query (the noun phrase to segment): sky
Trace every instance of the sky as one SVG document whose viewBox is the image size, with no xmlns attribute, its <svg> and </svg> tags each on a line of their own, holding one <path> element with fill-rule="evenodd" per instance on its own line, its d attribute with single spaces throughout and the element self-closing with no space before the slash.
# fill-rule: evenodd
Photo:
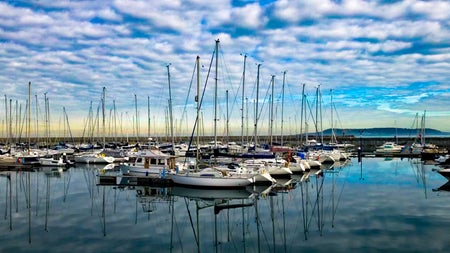
<svg viewBox="0 0 450 253">
<path fill-rule="evenodd" d="M 196 57 L 200 56 L 200 89 L 203 94 L 200 129 L 203 134 L 232 135 L 254 135 L 255 112 L 258 107 L 257 133 L 291 134 L 328 128 L 418 127 L 416 118 L 426 114 L 424 126 L 450 132 L 450 1 L 381 1 L 341 0 L 217 1 L 213 0 L 161 1 L 118 0 L 112 1 L 4 1 L 0 2 L 0 79 L 2 94 L 0 108 L 1 136 L 6 136 L 10 127 L 13 136 L 23 135 L 26 117 L 29 82 L 31 103 L 30 112 L 31 132 L 42 136 L 46 125 L 46 98 L 48 99 L 49 123 L 52 135 L 66 134 L 69 124 L 72 135 L 83 136 L 96 131 L 106 135 L 120 135 L 161 136 L 169 134 L 171 117 L 175 135 L 190 135 L 196 116 Z M 105 125 L 103 129 L 102 96 L 105 87 L 104 113 Z M 96 130 L 88 123 L 97 120 Z M 219 50 L 215 54 L 216 40 Z"/>
</svg>

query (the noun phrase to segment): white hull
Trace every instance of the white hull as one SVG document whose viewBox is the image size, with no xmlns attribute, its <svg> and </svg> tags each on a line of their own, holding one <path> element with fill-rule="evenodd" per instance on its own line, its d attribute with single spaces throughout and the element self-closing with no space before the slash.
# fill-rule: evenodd
<svg viewBox="0 0 450 253">
<path fill-rule="evenodd" d="M 183 174 L 174 174 L 170 175 L 171 180 L 176 184 L 197 187 L 222 187 L 220 188 L 229 187 L 244 187 L 254 182 L 253 177 L 242 177 L 226 175 L 222 175 L 222 172 L 205 169 L 204 171 L 200 172 L 189 173 Z"/>
<path fill-rule="evenodd" d="M 287 167 L 269 166 L 271 167 L 267 168 L 268 171 L 271 176 L 285 176 L 293 174 L 294 173 L 290 170 L 291 169 Z"/>
<path fill-rule="evenodd" d="M 62 159 L 56 160 L 55 160 L 51 158 L 40 158 L 39 161 L 41 166 L 50 167 L 63 167 L 67 165 Z"/>
<path fill-rule="evenodd" d="M 115 157 L 107 156 L 102 156 L 94 154 L 83 154 L 85 155 L 75 156 L 75 158 L 74 158 L 76 163 L 96 164 L 104 164 L 113 163 L 115 159 L 113 158 Z"/>
</svg>

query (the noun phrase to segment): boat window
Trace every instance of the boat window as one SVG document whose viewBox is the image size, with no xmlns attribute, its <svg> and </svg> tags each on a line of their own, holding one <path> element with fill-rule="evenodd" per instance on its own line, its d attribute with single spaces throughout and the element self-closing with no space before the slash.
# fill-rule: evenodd
<svg viewBox="0 0 450 253">
<path fill-rule="evenodd" d="M 151 164 L 157 164 L 157 163 L 156 159 L 152 158 L 151 160 Z"/>
<path fill-rule="evenodd" d="M 166 164 L 163 162 L 166 160 L 162 159 L 159 159 L 159 163 L 157 164 L 162 165 Z"/>
</svg>

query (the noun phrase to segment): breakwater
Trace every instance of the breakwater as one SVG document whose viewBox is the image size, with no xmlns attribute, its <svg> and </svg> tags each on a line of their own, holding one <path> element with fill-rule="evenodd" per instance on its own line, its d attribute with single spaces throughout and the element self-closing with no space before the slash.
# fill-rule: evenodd
<svg viewBox="0 0 450 253">
<path fill-rule="evenodd" d="M 354 145 L 356 147 L 363 147 L 364 152 L 373 152 L 379 146 L 388 141 L 393 141 L 401 145 L 410 145 L 413 143 L 414 139 L 410 137 L 396 137 L 398 138 L 388 137 L 340 136 L 342 137 L 338 137 L 338 143 L 345 143 Z M 290 135 L 286 136 L 273 136 L 271 141 L 277 145 L 296 147 L 305 141 L 305 137 L 301 138 L 297 135 Z M 121 137 L 105 137 L 105 143 L 112 143 L 116 142 L 127 143 L 131 145 L 138 143 L 149 143 L 148 137 L 131 138 Z M 427 137 L 425 142 L 434 144 L 442 148 L 450 149 L 450 136 L 434 137 Z M 62 142 L 73 144 L 87 143 L 86 138 L 77 137 L 71 138 L 56 138 L 52 137 L 49 142 L 49 146 L 52 146 Z M 240 136 L 231 136 L 227 137 L 221 136 L 216 138 L 217 140 L 224 143 L 231 142 L 241 143 L 242 137 Z M 171 143 L 171 138 L 165 136 L 163 137 L 153 137 L 154 140 L 160 143 Z M 189 143 L 189 137 L 183 136 L 175 136 L 175 142 L 178 143 L 182 142 Z M 215 140 L 213 136 L 203 136 L 199 139 L 201 143 L 207 143 Z M 5 138 L 0 138 L 1 143 L 23 143 L 27 141 L 23 138 L 18 141 L 10 141 Z M 34 137 L 30 139 L 32 143 L 40 143 L 41 147 L 46 141 L 42 138 L 39 139 Z M 269 136 L 260 136 L 258 139 L 258 143 L 269 143 Z M 104 138 L 95 138 L 92 142 L 97 143 L 102 143 Z M 243 142 L 254 142 L 254 139 L 250 137 L 245 137 Z M 324 136 L 323 141 L 325 143 L 329 143 L 331 138 L 328 136 Z"/>
</svg>

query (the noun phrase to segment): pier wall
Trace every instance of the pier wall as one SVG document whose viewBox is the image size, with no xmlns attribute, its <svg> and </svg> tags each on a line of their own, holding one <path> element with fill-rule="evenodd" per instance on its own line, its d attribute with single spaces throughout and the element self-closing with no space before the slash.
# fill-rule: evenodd
<svg viewBox="0 0 450 253">
<path fill-rule="evenodd" d="M 371 152 L 375 151 L 376 147 L 381 145 L 388 141 L 394 141 L 402 145 L 409 145 L 413 142 L 413 138 L 409 137 L 399 137 L 395 139 L 391 137 L 368 137 L 360 136 L 362 137 L 350 136 L 342 136 L 337 138 L 339 143 L 347 143 L 352 144 L 356 147 L 363 146 L 364 152 Z M 425 142 L 434 144 L 442 148 L 450 149 L 450 137 L 427 137 Z M 297 135 L 291 135 L 289 136 L 283 136 L 283 146 L 293 146 L 291 147 L 299 146 L 300 140 Z M 68 138 L 51 138 L 51 142 L 50 145 L 54 145 L 65 140 L 66 143 L 73 143 L 78 144 L 83 142 L 83 138 L 74 137 L 73 140 Z M 233 141 L 237 143 L 241 142 L 241 136 L 231 136 L 229 137 L 218 137 L 217 140 L 225 143 L 228 141 Z M 135 136 L 134 138 L 129 138 L 129 145 L 137 142 L 144 143 L 148 142 L 148 137 L 142 137 L 137 140 Z M 107 137 L 105 142 L 126 141 L 126 137 L 115 137 L 113 138 Z M 214 136 L 202 136 L 200 139 L 201 143 L 206 143 L 214 140 Z M 187 143 L 189 142 L 189 137 L 182 137 L 178 136 L 174 139 L 177 143 L 183 141 Z M 260 136 L 258 139 L 258 143 L 268 143 L 270 139 L 266 136 Z M 281 142 L 281 136 L 273 136 L 273 142 L 280 146 Z M 170 138 L 164 137 L 158 139 L 159 143 L 166 143 L 171 142 Z M 34 143 L 38 142 L 42 143 L 43 139 L 31 138 L 31 142 Z M 330 142 L 330 136 L 324 136 L 324 143 Z M 253 142 L 253 138 L 249 137 L 243 139 L 249 142 Z M 0 142 L 7 143 L 8 140 L 4 138 L 0 138 Z M 101 143 L 102 139 L 98 137 L 98 142 Z M 27 140 L 22 139 L 22 143 Z"/>
</svg>

